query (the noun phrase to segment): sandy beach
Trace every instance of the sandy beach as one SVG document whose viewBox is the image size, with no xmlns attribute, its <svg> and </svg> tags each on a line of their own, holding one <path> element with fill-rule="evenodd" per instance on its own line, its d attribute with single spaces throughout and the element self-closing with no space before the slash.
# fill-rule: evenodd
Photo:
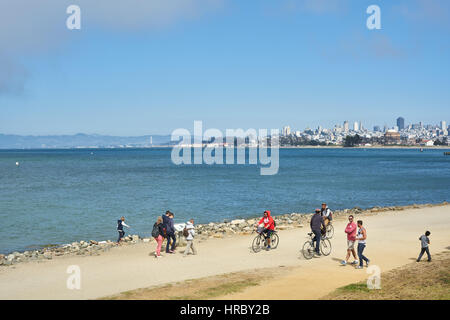
<svg viewBox="0 0 450 320">
<path fill-rule="evenodd" d="M 68 256 L 56 257 L 52 260 L 26 263 L 0 268 L 0 299 L 94 299 L 112 295 L 125 291 L 240 271 L 263 268 L 277 268 L 277 275 L 258 286 L 250 287 L 241 292 L 221 297 L 221 299 L 318 299 L 340 286 L 367 279 L 366 269 L 357 270 L 350 266 L 340 266 L 339 262 L 346 254 L 346 237 L 343 231 L 346 223 L 345 217 L 341 217 L 334 222 L 335 234 L 332 240 L 333 251 L 329 256 L 307 260 L 302 257 L 300 250 L 309 231 L 308 227 L 279 231 L 280 243 L 276 250 L 253 253 L 250 247 L 254 235 L 241 236 L 197 242 L 198 255 L 183 258 L 180 251 L 172 255 L 167 255 L 160 259 L 148 255 L 154 251 L 155 243 L 143 243 L 115 248 L 98 256 Z M 431 254 L 450 249 L 450 205 L 357 215 L 355 220 L 362 219 L 368 233 L 367 245 L 365 253 L 371 260 L 371 264 L 379 266 L 381 273 L 409 263 L 417 257 L 420 249 L 419 237 L 426 229 L 431 231 Z M 73 265 L 79 266 L 81 271 L 81 290 L 68 290 L 66 284 L 68 277 L 67 268 Z M 261 278 L 266 275 L 261 271 Z"/>
</svg>

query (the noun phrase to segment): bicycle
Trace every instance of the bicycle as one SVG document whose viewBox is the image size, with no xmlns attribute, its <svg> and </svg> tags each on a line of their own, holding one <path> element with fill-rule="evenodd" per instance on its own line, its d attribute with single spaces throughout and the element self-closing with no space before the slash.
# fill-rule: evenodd
<svg viewBox="0 0 450 320">
<path fill-rule="evenodd" d="M 314 255 L 315 251 L 315 244 L 313 240 L 315 234 L 311 232 L 307 234 L 310 236 L 310 240 L 306 241 L 303 246 L 302 251 L 303 256 L 307 259 L 311 259 Z M 331 243 L 329 239 L 325 237 L 322 237 L 320 241 L 320 246 L 319 244 L 321 255 L 328 256 L 331 252 Z"/>
<path fill-rule="evenodd" d="M 252 231 L 254 232 L 258 233 L 257 234 L 252 243 L 252 250 L 256 253 L 260 251 L 264 248 L 268 246 L 268 238 L 265 234 L 264 232 L 258 232 L 255 230 Z M 271 249 L 276 249 L 278 245 L 279 241 L 279 237 L 276 231 L 274 229 L 271 235 L 270 240 Z"/>
<path fill-rule="evenodd" d="M 330 220 L 328 224 L 326 227 L 326 234 L 325 238 L 327 239 L 331 239 L 333 237 L 334 233 L 334 228 Z"/>
</svg>

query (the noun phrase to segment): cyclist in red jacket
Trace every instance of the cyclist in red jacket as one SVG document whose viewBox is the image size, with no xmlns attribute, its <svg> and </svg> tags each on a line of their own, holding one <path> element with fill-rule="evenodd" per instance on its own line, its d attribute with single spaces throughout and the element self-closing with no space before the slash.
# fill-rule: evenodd
<svg viewBox="0 0 450 320">
<path fill-rule="evenodd" d="M 271 236 L 274 231 L 275 227 L 275 224 L 273 219 L 269 210 L 265 210 L 267 211 L 264 211 L 264 215 L 258 223 L 257 227 L 262 224 L 264 224 L 263 230 L 261 232 L 265 233 L 266 235 L 268 245 L 267 248 L 269 251 L 270 247 Z"/>
</svg>

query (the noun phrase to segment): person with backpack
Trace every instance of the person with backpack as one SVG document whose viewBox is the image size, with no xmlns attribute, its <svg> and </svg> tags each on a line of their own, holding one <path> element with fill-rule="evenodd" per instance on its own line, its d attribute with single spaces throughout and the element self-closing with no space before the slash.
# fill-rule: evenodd
<svg viewBox="0 0 450 320">
<path fill-rule="evenodd" d="M 259 225 L 263 225 L 263 228 L 261 232 L 264 233 L 267 240 L 267 250 L 270 250 L 271 246 L 270 247 L 271 241 L 271 236 L 275 229 L 275 222 L 273 218 L 271 217 L 271 213 L 269 210 L 265 210 L 263 216 L 260 220 L 256 226 L 257 228 Z"/>
<path fill-rule="evenodd" d="M 157 242 L 157 245 L 155 253 L 154 253 L 156 258 L 160 258 L 161 256 L 160 252 L 161 252 L 162 243 L 164 239 L 163 221 L 162 217 L 158 217 L 156 222 L 153 227 L 152 232 L 152 237 L 154 237 L 156 242 Z"/>
<path fill-rule="evenodd" d="M 416 261 L 419 263 L 422 257 L 425 252 L 427 253 L 428 261 L 429 262 L 431 262 L 431 257 L 429 249 L 430 241 L 428 237 L 431 235 L 430 231 L 426 231 L 424 235 L 420 236 L 419 239 L 421 242 L 421 251 Z"/>
<path fill-rule="evenodd" d="M 183 256 L 186 257 L 189 253 L 192 248 L 192 252 L 195 256 L 197 253 L 194 243 L 195 231 L 194 222 L 193 218 L 187 222 L 185 227 L 183 230 L 183 234 L 186 238 L 187 244 L 186 249 Z"/>
<path fill-rule="evenodd" d="M 117 219 L 117 230 L 119 234 L 119 236 L 117 242 L 119 244 L 121 240 L 124 236 L 125 235 L 125 231 L 123 229 L 124 226 L 128 228 L 131 228 L 125 223 L 125 219 L 123 215 L 118 221 Z"/>
</svg>

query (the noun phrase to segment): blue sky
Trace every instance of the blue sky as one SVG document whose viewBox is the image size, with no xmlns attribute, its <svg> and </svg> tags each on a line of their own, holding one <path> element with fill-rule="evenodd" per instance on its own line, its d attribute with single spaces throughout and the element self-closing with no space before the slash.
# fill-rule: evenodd
<svg viewBox="0 0 450 320">
<path fill-rule="evenodd" d="M 84 0 L 43 0 L 40 6 L 29 0 L 5 0 L 0 7 L 0 133 L 45 135 L 56 134 L 92 133 L 118 135 L 169 134 L 176 128 L 192 128 L 194 120 L 202 120 L 207 128 L 279 128 L 285 125 L 300 129 L 317 126 L 330 127 L 345 120 L 358 121 L 371 128 L 374 124 L 392 126 L 400 114 L 409 123 L 421 121 L 427 123 L 450 122 L 450 2 L 445 0 L 371 0 L 282 0 L 278 1 L 176 0 L 168 7 L 166 1 L 98 1 L 96 6 Z M 67 30 L 65 26 L 66 8 L 70 4 L 79 4 L 82 16 L 81 30 Z M 372 4 L 380 5 L 382 30 L 366 29 L 366 8 Z"/>
</svg>

